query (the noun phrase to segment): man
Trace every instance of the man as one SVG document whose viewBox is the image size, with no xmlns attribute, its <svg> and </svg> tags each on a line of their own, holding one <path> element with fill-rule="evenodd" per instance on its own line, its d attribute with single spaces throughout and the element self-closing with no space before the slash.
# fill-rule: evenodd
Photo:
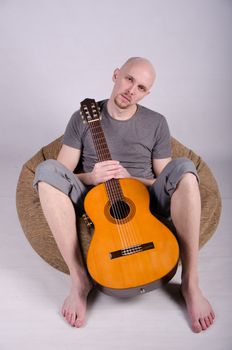
<svg viewBox="0 0 232 350">
<path fill-rule="evenodd" d="M 171 219 L 176 229 L 180 246 L 180 253 L 182 265 L 182 272 L 181 291 L 186 303 L 189 318 L 193 332 L 205 330 L 212 324 L 215 316 L 211 306 L 202 294 L 199 286 L 197 266 L 201 208 L 197 174 L 193 163 L 185 158 L 171 160 L 170 136 L 166 120 L 163 116 L 137 104 L 148 94 L 155 80 L 155 71 L 151 63 L 145 58 L 135 57 L 130 59 L 120 68 L 115 69 L 113 76 L 114 85 L 110 99 L 102 102 L 102 126 L 109 142 L 113 160 L 98 162 L 94 151 L 88 126 L 82 123 L 79 112 L 74 113 L 66 129 L 62 147 L 56 160 L 48 160 L 40 164 L 37 169 L 34 181 L 34 185 L 38 190 L 43 211 L 57 244 L 70 272 L 71 286 L 69 294 L 63 303 L 62 313 L 69 324 L 76 327 L 80 327 L 84 324 L 88 294 L 92 287 L 83 263 L 78 242 L 76 227 L 75 205 L 81 214 L 83 210 L 83 199 L 87 191 L 88 185 L 95 185 L 114 178 L 134 177 L 140 180 L 149 188 L 151 200 L 151 210 L 155 213 Z M 81 158 L 83 164 L 84 172 L 77 175 L 72 174 Z"/>
</svg>

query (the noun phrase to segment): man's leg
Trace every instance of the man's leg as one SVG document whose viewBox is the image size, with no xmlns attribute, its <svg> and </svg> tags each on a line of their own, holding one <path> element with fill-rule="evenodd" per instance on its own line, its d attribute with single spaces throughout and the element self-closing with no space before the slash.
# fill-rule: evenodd
<svg viewBox="0 0 232 350">
<path fill-rule="evenodd" d="M 38 189 L 41 205 L 46 219 L 60 251 L 70 271 L 71 285 L 70 292 L 63 305 L 62 312 L 63 315 L 69 324 L 76 327 L 81 327 L 84 323 L 88 294 L 91 288 L 91 284 L 90 282 L 84 266 L 80 250 L 76 229 L 76 217 L 73 204 L 67 193 L 72 192 L 72 198 L 78 196 L 78 184 L 76 184 L 76 188 L 70 189 L 72 185 L 70 179 L 72 174 L 68 173 L 69 177 L 69 181 L 67 181 L 67 174 L 63 177 L 61 173 L 66 170 L 60 166 L 61 171 L 56 171 L 57 164 L 48 162 L 42 165 L 36 175 L 36 188 Z M 61 188 L 65 193 L 49 184 L 51 176 L 56 184 L 56 186 Z M 45 181 L 42 181 L 43 177 Z"/>
<path fill-rule="evenodd" d="M 182 265 L 182 278 L 181 291 L 186 303 L 191 326 L 194 332 L 199 332 L 208 328 L 212 323 L 215 316 L 213 311 L 209 303 L 203 296 L 199 288 L 198 265 L 198 257 L 201 210 L 201 203 L 196 169 L 193 163 L 188 158 L 179 158 L 172 161 L 166 166 L 150 189 L 151 199 L 151 211 L 156 215 L 171 219 L 177 232 L 180 246 L 180 254 Z"/>
<path fill-rule="evenodd" d="M 178 184 L 177 188 L 173 194 L 171 200 L 171 216 L 179 238 L 182 267 L 182 280 L 181 291 L 186 303 L 192 329 L 196 332 L 207 329 L 213 322 L 215 316 L 211 306 L 202 294 L 199 287 L 198 268 L 197 269 L 198 261 L 199 239 L 200 226 L 201 204 L 198 183 L 195 175 L 187 172 L 182 178 Z"/>
</svg>

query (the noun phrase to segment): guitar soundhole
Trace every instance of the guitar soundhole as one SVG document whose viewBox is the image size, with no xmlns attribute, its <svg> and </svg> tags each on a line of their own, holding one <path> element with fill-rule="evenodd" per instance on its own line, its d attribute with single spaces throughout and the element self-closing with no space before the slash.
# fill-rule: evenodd
<svg viewBox="0 0 232 350">
<path fill-rule="evenodd" d="M 110 209 L 110 213 L 113 218 L 119 220 L 124 219 L 129 215 L 130 211 L 130 206 L 124 201 L 118 200 L 111 205 Z"/>
</svg>

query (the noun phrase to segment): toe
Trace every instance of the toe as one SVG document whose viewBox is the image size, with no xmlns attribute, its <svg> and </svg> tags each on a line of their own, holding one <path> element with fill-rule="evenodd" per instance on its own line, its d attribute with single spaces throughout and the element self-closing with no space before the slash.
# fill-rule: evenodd
<svg viewBox="0 0 232 350">
<path fill-rule="evenodd" d="M 210 314 L 213 320 L 215 318 L 215 314 L 213 310 L 212 310 Z"/>
<path fill-rule="evenodd" d="M 200 318 L 200 321 L 199 319 L 202 329 L 202 330 L 206 330 L 207 328 L 207 326 L 205 322 L 205 320 L 202 316 L 202 318 Z"/>
<path fill-rule="evenodd" d="M 210 313 L 208 317 L 211 325 L 212 323 L 213 325 L 213 318 L 211 314 Z"/>
<path fill-rule="evenodd" d="M 205 323 L 208 329 L 209 326 L 210 328 L 211 323 L 209 317 L 205 317 Z"/>
<path fill-rule="evenodd" d="M 70 325 L 73 326 L 75 325 L 76 317 L 76 313 L 73 313 L 71 316 L 70 321 Z"/>
<path fill-rule="evenodd" d="M 68 319 L 68 322 L 71 326 L 73 315 L 73 313 L 71 312 L 70 311 Z"/>
<path fill-rule="evenodd" d="M 84 322 L 84 320 L 79 318 L 77 318 L 75 322 L 75 327 L 79 328 L 83 326 Z"/>
<path fill-rule="evenodd" d="M 70 314 L 68 310 L 66 310 L 65 317 L 66 321 L 69 323 Z"/>
<path fill-rule="evenodd" d="M 202 331 L 202 328 L 198 320 L 197 320 L 193 322 L 192 327 L 193 331 L 196 333 L 198 333 Z"/>
</svg>

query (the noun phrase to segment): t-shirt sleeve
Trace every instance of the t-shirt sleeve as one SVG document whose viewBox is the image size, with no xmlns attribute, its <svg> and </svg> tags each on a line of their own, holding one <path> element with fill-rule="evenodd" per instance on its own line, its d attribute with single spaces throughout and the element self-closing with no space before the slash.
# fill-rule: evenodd
<svg viewBox="0 0 232 350">
<path fill-rule="evenodd" d="M 165 117 L 162 116 L 158 127 L 155 134 L 155 141 L 154 146 L 152 150 L 152 159 L 161 159 L 171 157 L 171 140 L 169 128 Z"/>
<path fill-rule="evenodd" d="M 81 134 L 81 120 L 79 111 L 76 111 L 71 117 L 68 123 L 63 136 L 62 143 L 66 145 L 77 149 L 81 149 L 82 145 Z"/>
</svg>

